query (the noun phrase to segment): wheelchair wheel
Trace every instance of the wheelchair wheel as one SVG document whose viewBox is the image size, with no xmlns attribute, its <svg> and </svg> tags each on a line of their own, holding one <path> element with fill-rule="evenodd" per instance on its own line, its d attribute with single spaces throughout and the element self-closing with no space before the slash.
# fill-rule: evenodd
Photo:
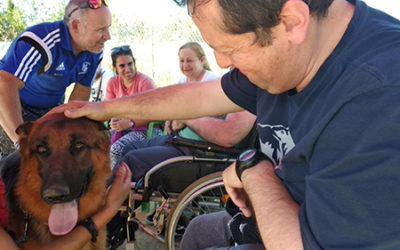
<svg viewBox="0 0 400 250">
<path fill-rule="evenodd" d="M 222 172 L 216 172 L 203 177 L 199 179 L 186 188 L 178 197 L 169 214 L 166 225 L 165 242 L 166 248 L 171 250 L 178 249 L 184 232 L 190 221 L 195 217 L 199 215 L 221 211 L 225 208 L 225 204 L 227 197 L 222 178 Z"/>
</svg>

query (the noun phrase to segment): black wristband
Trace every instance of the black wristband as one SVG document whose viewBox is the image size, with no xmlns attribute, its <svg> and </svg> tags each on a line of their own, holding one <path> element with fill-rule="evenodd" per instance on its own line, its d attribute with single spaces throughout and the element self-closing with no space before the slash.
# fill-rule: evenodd
<svg viewBox="0 0 400 250">
<path fill-rule="evenodd" d="M 236 166 L 235 167 L 236 173 L 240 181 L 241 181 L 241 176 L 244 170 L 254 167 L 256 165 L 261 161 L 265 160 L 269 162 L 274 166 L 275 165 L 272 159 L 270 158 L 266 155 L 261 152 L 254 149 L 247 149 L 240 154 L 236 162 Z"/>
<path fill-rule="evenodd" d="M 96 242 L 98 234 L 98 232 L 95 226 L 93 221 L 90 216 L 89 218 L 78 224 L 86 228 L 92 236 L 91 242 Z"/>
</svg>

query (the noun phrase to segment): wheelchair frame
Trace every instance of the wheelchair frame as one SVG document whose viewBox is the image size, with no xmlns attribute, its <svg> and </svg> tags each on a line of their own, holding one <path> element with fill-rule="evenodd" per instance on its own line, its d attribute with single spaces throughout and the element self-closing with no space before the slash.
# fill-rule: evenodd
<svg viewBox="0 0 400 250">
<path fill-rule="evenodd" d="M 181 216 L 188 205 L 193 203 L 200 195 L 209 194 L 215 187 L 218 191 L 214 200 L 211 194 L 211 199 L 215 208 L 214 212 L 224 209 L 226 200 L 226 192 L 223 185 L 221 171 L 235 161 L 237 157 L 242 150 L 240 149 L 223 147 L 206 142 L 201 142 L 187 139 L 176 136 L 173 141 L 173 145 L 185 146 L 194 149 L 193 155 L 173 157 L 156 165 L 147 172 L 142 180 L 142 183 L 138 182 L 129 196 L 128 206 L 121 209 L 127 213 L 127 238 L 126 249 L 129 249 L 131 245 L 134 246 L 134 232 L 139 228 L 151 236 L 164 244 L 166 249 L 176 249 L 177 232 L 176 232 Z M 187 185 L 180 191 L 175 192 L 175 190 L 169 191 L 162 188 L 162 181 L 154 181 L 158 174 L 172 165 L 177 163 L 188 164 L 196 163 L 218 165 L 221 170 L 208 173 Z M 156 229 L 134 217 L 134 200 L 145 202 L 153 201 L 161 204 L 156 210 L 153 221 Z M 248 147 L 256 147 L 257 143 L 257 130 L 255 124 L 248 137 L 246 143 Z M 160 233 L 165 232 L 165 237 L 160 237 Z M 204 210 L 195 215 L 203 214 Z M 198 152 L 201 152 L 199 156 Z"/>
</svg>

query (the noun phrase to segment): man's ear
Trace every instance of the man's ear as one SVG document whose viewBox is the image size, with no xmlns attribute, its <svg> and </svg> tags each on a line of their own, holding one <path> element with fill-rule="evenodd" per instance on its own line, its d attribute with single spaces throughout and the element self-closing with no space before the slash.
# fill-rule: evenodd
<svg viewBox="0 0 400 250">
<path fill-rule="evenodd" d="M 305 39 L 307 34 L 308 29 L 310 20 L 310 11 L 308 5 L 304 2 L 300 0 L 289 0 L 283 5 L 280 16 L 281 21 L 285 28 L 285 30 L 288 34 L 289 40 L 294 44 L 298 44 L 302 43 Z"/>
<path fill-rule="evenodd" d="M 79 32 L 80 27 L 81 29 L 80 25 L 80 21 L 76 19 L 72 19 L 74 20 L 71 20 L 70 27 L 70 32 L 76 34 L 80 33 Z"/>
</svg>

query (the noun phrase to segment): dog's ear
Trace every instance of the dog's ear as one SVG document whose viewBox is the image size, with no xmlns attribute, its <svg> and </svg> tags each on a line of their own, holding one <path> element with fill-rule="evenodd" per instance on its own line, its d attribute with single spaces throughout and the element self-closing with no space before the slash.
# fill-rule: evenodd
<svg viewBox="0 0 400 250">
<path fill-rule="evenodd" d="M 29 121 L 27 122 L 25 122 L 17 127 L 16 132 L 20 137 L 27 137 L 29 134 L 32 128 L 33 124 L 33 122 Z"/>
</svg>

